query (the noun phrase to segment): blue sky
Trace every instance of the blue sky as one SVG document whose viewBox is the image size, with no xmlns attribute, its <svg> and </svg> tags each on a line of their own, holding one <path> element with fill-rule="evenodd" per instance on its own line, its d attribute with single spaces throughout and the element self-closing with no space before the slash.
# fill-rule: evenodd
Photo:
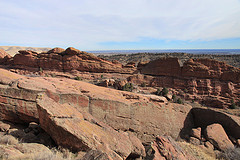
<svg viewBox="0 0 240 160">
<path fill-rule="evenodd" d="M 60 47 L 65 48 L 69 46 L 75 47 L 81 50 L 143 49 L 224 49 L 240 49 L 240 0 L 66 0 L 0 0 L 0 4 L 1 8 L 0 13 L 0 46 L 10 45 L 40 47 Z"/>
</svg>

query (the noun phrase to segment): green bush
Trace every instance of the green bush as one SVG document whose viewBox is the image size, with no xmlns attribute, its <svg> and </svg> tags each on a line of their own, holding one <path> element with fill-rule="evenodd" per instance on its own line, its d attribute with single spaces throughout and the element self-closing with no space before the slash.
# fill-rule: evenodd
<svg viewBox="0 0 240 160">
<path fill-rule="evenodd" d="M 231 109 L 236 109 L 237 107 L 236 102 L 235 104 L 234 99 L 231 100 L 231 105 L 228 107 Z"/>
<path fill-rule="evenodd" d="M 175 102 L 176 102 L 176 98 L 177 98 L 175 94 L 173 94 L 172 97 L 172 101 Z"/>
<path fill-rule="evenodd" d="M 161 91 L 158 87 L 156 94 L 156 95 L 161 96 L 167 96 L 168 92 L 169 92 L 167 88 L 164 87 Z"/>
<path fill-rule="evenodd" d="M 101 75 L 101 79 L 105 78 L 103 77 L 105 76 Z"/>
<path fill-rule="evenodd" d="M 73 79 L 80 81 L 82 80 L 82 78 L 78 76 L 77 76 Z"/>
<path fill-rule="evenodd" d="M 178 104 L 183 104 L 183 102 L 181 98 L 178 98 L 177 101 Z"/>
<path fill-rule="evenodd" d="M 123 87 L 124 88 L 121 90 L 126 91 L 132 92 L 133 88 L 133 84 L 131 83 L 126 83 Z"/>
</svg>

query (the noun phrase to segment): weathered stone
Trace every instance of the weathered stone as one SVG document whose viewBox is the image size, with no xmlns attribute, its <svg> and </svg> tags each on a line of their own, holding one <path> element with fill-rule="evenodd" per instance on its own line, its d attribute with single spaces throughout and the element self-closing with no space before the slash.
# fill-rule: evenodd
<svg viewBox="0 0 240 160">
<path fill-rule="evenodd" d="M 217 148 L 222 151 L 229 149 L 235 148 L 234 147 L 234 146 L 228 137 L 223 128 L 220 124 L 214 124 L 207 126 L 207 127 L 205 131 L 205 135 L 208 140 Z"/>
<path fill-rule="evenodd" d="M 190 137 L 189 142 L 192 144 L 196 145 L 200 145 L 201 143 L 201 142 L 198 138 L 192 137 Z"/>
<path fill-rule="evenodd" d="M 182 150 L 180 146 L 178 146 L 172 138 L 168 136 L 169 137 L 157 137 L 153 144 L 152 143 L 152 148 L 153 148 L 155 152 L 153 160 L 171 160 L 175 159 L 182 160 L 186 160 L 190 159 L 194 160 L 195 158 L 189 156 Z"/>
<path fill-rule="evenodd" d="M 190 136 L 197 138 L 200 140 L 201 138 L 201 127 L 197 127 L 199 128 L 193 128 L 190 133 Z"/>
<path fill-rule="evenodd" d="M 208 108 L 193 108 L 191 111 L 193 115 L 194 119 L 194 123 L 195 125 L 204 129 L 208 126 L 214 123 L 216 123 L 221 124 L 227 134 L 228 135 L 234 137 L 235 139 L 239 139 L 240 137 L 240 118 L 237 116 L 231 115 L 221 111 Z"/>
<path fill-rule="evenodd" d="M 206 141 L 205 143 L 204 141 L 204 146 L 209 149 L 214 150 L 214 146 L 208 141 Z"/>
<path fill-rule="evenodd" d="M 56 103 L 45 95 L 38 99 L 38 105 L 39 117 L 41 126 L 46 132 L 50 134 L 57 144 L 65 147 L 70 148 L 75 151 L 88 151 L 92 149 L 96 149 L 104 152 L 114 159 L 126 158 L 133 153 L 137 153 L 134 148 L 136 148 L 131 142 L 128 135 L 121 133 L 117 132 L 109 127 L 105 128 L 98 122 L 92 123 L 84 119 L 82 114 L 78 110 L 71 106 L 66 104 L 61 105 Z M 145 153 L 142 150 L 141 153 Z"/>
</svg>

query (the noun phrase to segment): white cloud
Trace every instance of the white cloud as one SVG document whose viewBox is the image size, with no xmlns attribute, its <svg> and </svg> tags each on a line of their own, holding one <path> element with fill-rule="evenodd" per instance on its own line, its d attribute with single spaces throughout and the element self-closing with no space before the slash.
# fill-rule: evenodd
<svg viewBox="0 0 240 160">
<path fill-rule="evenodd" d="M 24 0 L 20 1 L 14 0 L 0 0 L 0 6 L 5 6 L 0 11 L 0 20 L 2 23 L 0 26 L 0 43 L 14 43 L 34 45 L 50 45 L 54 46 L 57 45 L 61 46 L 74 45 L 88 49 L 100 47 L 97 43 L 111 41 L 117 42 L 124 41 L 137 41 L 144 37 L 156 39 L 177 40 L 214 40 L 219 39 L 240 37 L 240 4 L 239 0 L 164 0 L 83 0 L 80 1 L 76 0 L 30 0 Z"/>
</svg>

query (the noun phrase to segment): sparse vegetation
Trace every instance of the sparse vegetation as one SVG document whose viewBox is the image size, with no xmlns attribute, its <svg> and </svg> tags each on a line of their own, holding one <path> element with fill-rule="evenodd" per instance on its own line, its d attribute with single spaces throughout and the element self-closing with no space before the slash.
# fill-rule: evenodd
<svg viewBox="0 0 240 160">
<path fill-rule="evenodd" d="M 77 76 L 73 79 L 80 81 L 82 80 L 82 78 L 78 76 Z"/>
<path fill-rule="evenodd" d="M 219 152 L 216 156 L 217 159 L 224 160 L 236 160 L 240 158 L 240 148 L 236 148 L 232 149 L 229 149 L 223 152 Z"/>
<path fill-rule="evenodd" d="M 43 72 L 43 70 L 40 66 L 39 71 L 39 72 Z"/>
<path fill-rule="evenodd" d="M 184 92 L 187 93 L 188 93 L 188 91 L 185 87 Z"/>
<path fill-rule="evenodd" d="M 101 79 L 105 78 L 103 77 L 105 76 L 101 75 Z"/>
<path fill-rule="evenodd" d="M 237 107 L 236 102 L 235 104 L 234 99 L 232 99 L 231 102 L 231 104 L 229 108 L 232 109 L 236 109 Z"/>
<path fill-rule="evenodd" d="M 173 94 L 172 97 L 172 101 L 175 102 L 176 102 L 176 100 L 177 98 L 175 94 Z"/>
<path fill-rule="evenodd" d="M 177 101 L 178 104 L 183 104 L 183 102 L 181 98 L 178 98 Z"/>
<path fill-rule="evenodd" d="M 161 91 L 158 87 L 156 94 L 156 95 L 161 96 L 167 96 L 168 92 L 169 92 L 167 88 L 164 87 Z"/>
<path fill-rule="evenodd" d="M 133 84 L 131 83 L 126 83 L 123 87 L 124 88 L 121 90 L 126 91 L 132 92 L 133 88 Z"/>
</svg>

